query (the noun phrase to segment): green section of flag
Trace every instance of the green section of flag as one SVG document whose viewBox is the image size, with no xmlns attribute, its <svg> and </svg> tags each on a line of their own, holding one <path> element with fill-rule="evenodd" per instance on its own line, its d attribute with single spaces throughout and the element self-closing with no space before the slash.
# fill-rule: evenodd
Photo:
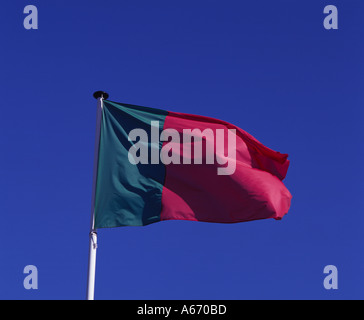
<svg viewBox="0 0 364 320">
<path fill-rule="evenodd" d="M 128 153 L 130 148 L 134 142 L 128 141 L 128 134 L 134 129 L 139 128 L 145 130 L 149 135 L 148 150 L 150 155 L 152 146 L 150 141 L 151 121 L 159 121 L 159 135 L 162 130 L 164 122 L 168 112 L 163 110 L 104 101 L 99 150 L 99 157 L 96 187 L 95 210 L 95 228 L 103 228 L 125 226 L 141 226 L 160 221 L 162 191 L 165 177 L 165 167 L 162 163 L 156 164 L 142 164 L 134 165 L 129 162 Z M 159 151 L 163 143 L 159 142 Z"/>
</svg>

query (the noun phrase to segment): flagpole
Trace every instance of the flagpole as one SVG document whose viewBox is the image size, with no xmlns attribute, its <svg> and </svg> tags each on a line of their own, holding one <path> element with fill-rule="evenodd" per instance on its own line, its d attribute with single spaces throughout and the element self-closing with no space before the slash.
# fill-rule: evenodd
<svg viewBox="0 0 364 320">
<path fill-rule="evenodd" d="M 96 100 L 97 98 L 97 108 L 96 127 L 94 159 L 93 180 L 92 193 L 91 214 L 91 218 L 89 238 L 89 255 L 88 268 L 87 289 L 87 293 L 86 300 L 94 300 L 95 282 L 96 261 L 97 239 L 97 231 L 95 227 L 95 207 L 96 185 L 97 176 L 98 160 L 100 139 L 101 125 L 102 118 L 103 100 L 108 98 L 109 95 L 105 92 L 101 91 L 96 91 L 93 95 Z"/>
</svg>

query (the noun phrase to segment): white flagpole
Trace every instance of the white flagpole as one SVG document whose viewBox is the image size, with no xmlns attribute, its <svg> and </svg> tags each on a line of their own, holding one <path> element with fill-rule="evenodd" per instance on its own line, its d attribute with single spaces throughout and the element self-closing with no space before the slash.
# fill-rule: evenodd
<svg viewBox="0 0 364 320">
<path fill-rule="evenodd" d="M 97 233 L 95 227 L 95 207 L 96 185 L 97 176 L 98 160 L 100 139 L 100 135 L 102 116 L 103 100 L 108 98 L 108 93 L 101 91 L 96 91 L 93 95 L 97 100 L 97 116 L 96 127 L 95 148 L 94 159 L 93 182 L 92 192 L 91 215 L 91 223 L 89 237 L 89 255 L 88 268 L 87 291 L 87 300 L 94 300 L 95 281 L 96 261 L 97 237 Z"/>
</svg>

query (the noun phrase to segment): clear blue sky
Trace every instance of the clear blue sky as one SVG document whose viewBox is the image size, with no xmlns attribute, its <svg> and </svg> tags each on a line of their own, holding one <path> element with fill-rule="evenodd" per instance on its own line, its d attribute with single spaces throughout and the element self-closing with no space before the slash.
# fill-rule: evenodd
<svg viewBox="0 0 364 320">
<path fill-rule="evenodd" d="M 285 183 L 293 195 L 291 211 L 282 221 L 269 220 L 229 225 L 182 221 L 163 222 L 144 227 L 131 227 L 99 230 L 95 299 L 364 299 L 363 107 L 364 99 L 364 55 L 363 1 L 296 0 L 222 1 L 118 1 L 104 0 L 72 1 L 18 0 L 2 2 L 0 13 L 1 46 L 0 55 L 0 90 L 1 96 L 0 155 L 0 299 L 81 299 L 85 297 L 86 285 L 96 108 L 92 92 L 106 89 L 111 100 L 218 118 L 231 122 L 252 134 L 268 147 L 290 155 L 291 164 Z M 37 5 L 39 13 L 39 30 L 25 30 L 23 8 L 29 4 Z M 24 266 L 36 265 L 39 272 L 39 290 L 28 290 L 23 288 Z M 331 3 L 339 9 L 339 30 L 325 30 L 323 8 Z M 328 291 L 323 286 L 325 265 L 336 265 L 339 273 L 339 289 Z"/>
</svg>

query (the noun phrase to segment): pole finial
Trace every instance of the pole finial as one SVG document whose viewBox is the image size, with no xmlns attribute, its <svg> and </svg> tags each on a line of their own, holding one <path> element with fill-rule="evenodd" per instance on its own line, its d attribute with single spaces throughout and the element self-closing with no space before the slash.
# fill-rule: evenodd
<svg viewBox="0 0 364 320">
<path fill-rule="evenodd" d="M 104 99 L 108 99 L 109 95 L 109 94 L 103 91 L 97 91 L 93 93 L 93 97 L 96 99 L 100 98 Z"/>
</svg>

